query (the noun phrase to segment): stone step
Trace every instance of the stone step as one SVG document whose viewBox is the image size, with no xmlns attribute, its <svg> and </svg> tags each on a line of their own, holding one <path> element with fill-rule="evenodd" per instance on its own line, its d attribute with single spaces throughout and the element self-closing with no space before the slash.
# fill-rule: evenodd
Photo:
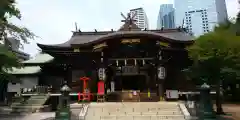
<svg viewBox="0 0 240 120">
<path fill-rule="evenodd" d="M 100 112 L 98 113 L 105 112 L 178 112 L 181 110 L 179 109 L 163 109 L 155 110 L 141 109 L 95 109 L 92 111 L 96 112 Z"/>
<path fill-rule="evenodd" d="M 170 111 L 164 112 L 165 111 L 161 112 L 143 112 L 140 114 L 145 115 L 182 115 L 181 111 L 174 112 Z"/>
<path fill-rule="evenodd" d="M 33 112 L 37 111 L 41 109 L 45 109 L 47 107 L 43 105 L 45 104 L 45 103 L 49 97 L 50 96 L 43 95 L 39 95 L 41 96 L 31 96 L 27 101 L 20 103 L 15 103 L 11 105 L 11 107 L 14 113 L 15 112 Z"/>
<path fill-rule="evenodd" d="M 128 105 L 135 106 L 147 106 L 145 105 L 150 106 L 166 106 L 164 107 L 169 106 L 176 106 L 179 104 L 140 104 L 136 103 L 128 104 L 124 103 L 118 104 L 120 103 L 114 105 L 117 106 L 130 106 Z M 110 104 L 106 103 L 108 104 L 102 103 L 94 103 L 92 104 L 91 102 L 91 105 L 99 107 L 107 106 L 111 106 L 115 104 Z"/>
<path fill-rule="evenodd" d="M 176 118 L 178 119 L 171 119 L 165 118 L 167 119 L 163 118 L 151 117 L 152 118 L 146 117 L 139 118 L 135 118 L 128 116 L 119 118 L 113 117 L 109 117 L 105 118 L 95 117 L 87 118 L 84 120 L 186 120 L 184 118 L 182 119 Z"/>
<path fill-rule="evenodd" d="M 104 102 L 106 103 L 91 103 L 92 106 L 100 106 L 98 107 L 105 106 L 113 106 L 113 105 L 117 107 L 118 106 L 130 106 L 128 105 L 135 106 L 146 106 L 144 105 L 151 106 L 163 106 L 161 107 L 167 106 L 165 107 L 170 106 L 176 106 L 179 104 L 176 102 L 173 103 L 169 102 L 162 102 L 164 103 L 158 102 L 145 102 L 147 103 L 139 102 L 106 102 L 108 103 Z"/>
<path fill-rule="evenodd" d="M 130 108 L 134 108 L 138 109 L 143 108 L 158 109 L 158 108 L 165 109 L 173 109 L 178 107 L 180 106 L 171 106 L 167 107 L 159 106 L 134 106 L 128 105 L 130 106 L 114 106 L 116 107 L 112 106 L 100 106 L 102 107 L 98 106 L 89 106 L 92 108 L 101 109 L 101 108 L 116 109 L 121 109 Z"/>
<path fill-rule="evenodd" d="M 108 115 L 110 116 L 99 116 L 99 117 L 100 120 L 172 120 L 170 119 L 175 120 L 183 120 L 185 119 L 184 116 L 180 115 L 182 116 L 165 116 L 167 115 L 161 116 L 114 116 Z M 98 117 L 94 117 L 94 118 L 98 118 Z M 96 120 L 98 119 L 94 119 Z"/>
<path fill-rule="evenodd" d="M 115 106 L 117 107 L 108 106 L 102 107 L 98 107 L 90 106 L 91 108 L 100 109 L 134 109 L 132 108 L 137 109 L 175 109 L 179 107 L 180 106 L 168 107 L 164 107 L 158 106 L 160 107 L 154 106 L 156 107 L 146 106 L 140 106 L 142 107 L 138 106 L 140 107 L 129 106 L 119 107 Z"/>
<path fill-rule="evenodd" d="M 96 103 L 90 104 L 86 118 L 86 120 L 184 120 L 184 116 L 181 111 L 177 102 L 168 102 L 170 103 L 164 102 L 157 102 L 151 103 L 147 102 L 143 103 L 135 102 L 128 102 L 116 103 L 112 102 L 114 103 Z"/>
<path fill-rule="evenodd" d="M 33 108 L 37 108 L 44 107 L 44 105 L 23 105 L 21 106 L 14 106 L 11 108 L 20 108 L 24 109 Z"/>
<path fill-rule="evenodd" d="M 91 115 L 97 116 L 104 115 L 182 115 L 181 111 L 171 112 L 173 111 L 161 112 L 112 112 L 114 111 L 110 112 L 101 112 L 89 111 L 88 114 Z"/>
<path fill-rule="evenodd" d="M 137 110 L 147 110 L 151 111 L 166 110 L 177 110 L 180 108 L 178 106 L 174 107 L 164 108 L 160 107 L 156 108 L 144 106 L 140 108 L 141 107 L 134 107 L 130 106 L 132 107 L 124 107 L 120 108 L 116 107 L 107 107 L 101 108 L 89 107 L 91 108 L 98 109 L 102 110 L 100 109 L 109 110 L 127 110 L 129 109 L 134 110 L 132 109 Z"/>
</svg>

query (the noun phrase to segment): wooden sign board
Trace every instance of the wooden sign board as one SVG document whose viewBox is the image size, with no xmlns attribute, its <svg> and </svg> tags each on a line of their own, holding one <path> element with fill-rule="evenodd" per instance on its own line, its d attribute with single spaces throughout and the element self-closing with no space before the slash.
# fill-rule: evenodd
<svg viewBox="0 0 240 120">
<path fill-rule="evenodd" d="M 164 47 L 170 47 L 170 44 L 166 42 L 158 41 L 157 40 L 156 44 Z"/>
<path fill-rule="evenodd" d="M 94 46 L 93 47 L 94 50 L 104 48 L 102 47 L 107 47 L 107 45 L 105 41 L 104 43 L 98 44 Z"/>
<path fill-rule="evenodd" d="M 121 43 L 125 44 L 128 43 L 140 43 L 140 39 L 123 39 L 122 38 Z"/>
<path fill-rule="evenodd" d="M 80 49 L 76 49 L 75 47 L 74 52 L 80 52 Z"/>
</svg>

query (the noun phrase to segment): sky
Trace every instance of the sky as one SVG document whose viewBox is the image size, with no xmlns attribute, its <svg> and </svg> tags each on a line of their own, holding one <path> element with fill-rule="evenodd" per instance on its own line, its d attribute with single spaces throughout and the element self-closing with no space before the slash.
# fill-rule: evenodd
<svg viewBox="0 0 240 120">
<path fill-rule="evenodd" d="M 143 7 L 147 15 L 149 21 L 149 25 L 150 29 L 156 29 L 157 18 L 159 10 L 161 4 L 173 3 L 173 0 L 17 0 L 17 6 L 20 10 L 22 15 L 21 21 L 16 19 L 12 19 L 13 23 L 27 27 L 39 37 L 34 40 L 31 40 L 31 43 L 27 45 L 24 45 L 24 51 L 32 55 L 33 56 L 38 52 L 36 43 L 47 44 L 55 44 L 62 43 L 70 39 L 72 33 L 75 29 L 75 21 L 78 27 L 83 31 L 94 31 L 94 29 L 100 30 L 109 30 L 113 29 L 116 30 L 122 25 L 121 20 L 123 19 L 120 14 L 122 11 L 125 15 L 130 9 L 141 7 Z M 237 13 L 238 9 L 238 0 L 226 0 L 228 12 L 229 17 L 235 17 Z"/>
</svg>

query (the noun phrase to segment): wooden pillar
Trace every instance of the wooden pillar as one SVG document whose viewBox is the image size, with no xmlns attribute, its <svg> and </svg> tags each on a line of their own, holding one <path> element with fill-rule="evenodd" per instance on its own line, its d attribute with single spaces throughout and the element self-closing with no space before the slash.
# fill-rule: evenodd
<svg viewBox="0 0 240 120">
<path fill-rule="evenodd" d="M 72 68 L 70 67 L 68 67 L 67 76 L 67 82 L 68 84 L 67 85 L 71 88 L 73 86 L 70 86 L 72 82 Z"/>
<path fill-rule="evenodd" d="M 106 82 L 106 77 L 107 79 L 105 72 L 106 74 L 106 70 L 105 61 L 106 61 L 104 57 L 104 53 L 102 50 L 101 54 L 100 63 L 98 70 L 98 79 L 103 81 Z M 103 73 L 101 74 L 99 70 L 101 69 L 104 69 Z M 105 82 L 104 88 L 105 86 L 105 92 L 106 94 L 106 89 L 108 85 L 107 86 Z"/>
<path fill-rule="evenodd" d="M 161 81 L 158 85 L 158 88 L 160 100 L 164 97 L 164 93 L 163 84 Z"/>
<path fill-rule="evenodd" d="M 69 75 L 68 68 L 67 64 L 63 64 L 63 67 L 62 65 L 64 73 L 63 78 L 64 81 L 63 82 L 61 85 L 61 87 L 64 83 L 68 83 L 66 84 L 69 85 L 69 80 L 68 79 Z"/>
<path fill-rule="evenodd" d="M 158 71 L 159 67 L 159 66 L 163 66 L 164 63 L 163 60 L 162 50 L 160 49 L 158 52 L 156 60 L 155 68 L 156 72 L 156 78 L 158 91 L 158 95 L 160 98 L 161 101 L 164 97 L 164 88 L 163 84 L 165 79 L 166 74 L 165 73 L 164 78 L 159 78 L 159 69 Z"/>
<path fill-rule="evenodd" d="M 146 78 L 147 91 L 150 90 L 151 90 L 151 82 L 149 77 L 147 73 L 144 73 Z"/>
</svg>

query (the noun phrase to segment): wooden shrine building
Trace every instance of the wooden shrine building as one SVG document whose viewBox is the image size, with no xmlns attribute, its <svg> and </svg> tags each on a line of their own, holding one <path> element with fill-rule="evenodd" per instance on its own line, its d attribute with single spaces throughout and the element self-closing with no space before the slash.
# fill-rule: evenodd
<svg viewBox="0 0 240 120">
<path fill-rule="evenodd" d="M 46 61 L 40 64 L 35 63 L 30 65 L 37 65 L 41 67 L 41 73 L 39 76 L 39 84 L 44 85 L 51 85 L 56 92 L 65 80 L 69 86 L 70 86 L 73 92 L 83 92 L 82 88 L 83 84 L 80 78 L 85 76 L 90 78 L 87 84 L 88 90 L 92 93 L 97 93 L 97 85 L 98 81 L 104 81 L 106 94 L 116 93 L 123 94 L 123 91 L 138 91 L 138 93 L 146 93 L 150 91 L 152 94 L 159 97 L 164 95 L 165 90 L 169 89 L 174 90 L 185 90 L 189 88 L 188 82 L 182 71 L 189 63 L 187 51 L 184 49 L 189 45 L 193 43 L 193 38 L 181 29 L 142 30 L 138 28 L 133 19 L 129 14 L 125 19 L 121 28 L 117 31 L 96 31 L 90 32 L 74 31 L 70 40 L 62 44 L 48 45 L 38 44 L 44 54 L 47 54 L 55 58 L 50 61 Z"/>
</svg>

